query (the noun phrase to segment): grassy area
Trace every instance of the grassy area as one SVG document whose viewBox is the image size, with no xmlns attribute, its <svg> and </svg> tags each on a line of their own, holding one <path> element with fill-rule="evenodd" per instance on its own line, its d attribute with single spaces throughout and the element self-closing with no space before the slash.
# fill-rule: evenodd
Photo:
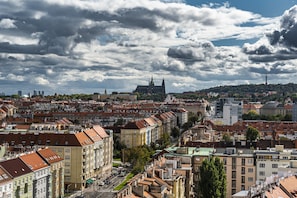
<svg viewBox="0 0 297 198">
<path fill-rule="evenodd" d="M 121 158 L 113 158 L 114 161 L 121 161 Z"/>
<path fill-rule="evenodd" d="M 113 167 L 117 167 L 116 168 L 120 166 L 122 164 L 118 163 L 114 163 L 113 161 Z"/>
<path fill-rule="evenodd" d="M 117 191 L 118 191 L 122 189 L 127 183 L 132 177 L 133 179 L 134 174 L 133 173 L 129 173 L 126 177 L 124 181 L 113 189 Z"/>
</svg>

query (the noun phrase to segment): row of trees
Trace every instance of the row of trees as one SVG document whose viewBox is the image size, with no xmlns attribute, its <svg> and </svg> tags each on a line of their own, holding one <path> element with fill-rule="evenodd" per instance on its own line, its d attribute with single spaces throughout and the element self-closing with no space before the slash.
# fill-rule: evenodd
<svg viewBox="0 0 297 198">
<path fill-rule="evenodd" d="M 242 115 L 242 119 L 245 120 L 259 120 L 276 121 L 292 121 L 292 115 L 288 114 L 284 115 L 259 115 L 257 112 L 253 111 L 249 111 L 249 112 Z"/>
</svg>

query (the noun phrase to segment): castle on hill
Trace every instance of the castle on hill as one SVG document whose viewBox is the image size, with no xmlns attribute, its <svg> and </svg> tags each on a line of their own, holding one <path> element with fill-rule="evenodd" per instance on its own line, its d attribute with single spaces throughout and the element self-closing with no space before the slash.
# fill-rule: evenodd
<svg viewBox="0 0 297 198">
<path fill-rule="evenodd" d="M 133 92 L 135 93 L 146 94 L 150 95 L 154 94 L 158 94 L 165 95 L 166 94 L 165 87 L 165 82 L 163 78 L 162 83 L 162 85 L 160 86 L 156 86 L 154 83 L 153 79 L 152 77 L 149 83 L 149 85 L 145 86 L 147 85 L 138 85 L 135 91 Z"/>
</svg>

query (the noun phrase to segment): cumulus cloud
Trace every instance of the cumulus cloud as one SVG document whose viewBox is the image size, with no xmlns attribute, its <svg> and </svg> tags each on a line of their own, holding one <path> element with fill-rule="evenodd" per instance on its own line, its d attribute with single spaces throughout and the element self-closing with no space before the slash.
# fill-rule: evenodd
<svg viewBox="0 0 297 198">
<path fill-rule="evenodd" d="M 63 0 L 49 0 L 43 1 L 27 0 L 17 1 L 13 0 L 0 2 L 0 63 L 0 89 L 11 94 L 22 88 L 27 90 L 42 89 L 49 93 L 63 92 L 72 93 L 84 91 L 89 93 L 102 91 L 106 89 L 117 91 L 133 91 L 138 84 L 143 84 L 154 75 L 160 80 L 164 78 L 169 92 L 177 92 L 195 90 L 220 84 L 247 82 L 257 82 L 260 74 L 268 71 L 275 74 L 280 73 L 286 74 L 295 72 L 296 46 L 296 7 L 291 8 L 279 18 L 265 18 L 258 14 L 238 9 L 228 4 L 219 4 L 195 6 L 188 5 L 182 0 L 117 0 L 103 0 L 99 2 L 91 0 Z M 258 39 L 256 43 L 235 46 L 217 46 L 213 43 L 227 39 L 244 42 L 245 40 Z M 264 38 L 261 38 L 264 32 L 268 32 Z M 22 81 L 21 88 L 17 82 Z"/>
</svg>

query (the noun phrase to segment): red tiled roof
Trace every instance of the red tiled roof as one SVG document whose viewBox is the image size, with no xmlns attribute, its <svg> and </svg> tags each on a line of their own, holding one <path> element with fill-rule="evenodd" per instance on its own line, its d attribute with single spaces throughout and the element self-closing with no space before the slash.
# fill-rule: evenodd
<svg viewBox="0 0 297 198">
<path fill-rule="evenodd" d="M 280 181 L 280 185 L 288 191 L 292 197 L 297 197 L 297 177 L 295 176 L 291 176 L 289 177 L 284 179 Z"/>
<path fill-rule="evenodd" d="M 29 168 L 34 171 L 35 170 L 41 169 L 46 167 L 48 166 L 46 162 L 36 153 L 34 152 L 35 153 L 31 153 L 23 155 L 19 157 L 24 163 L 26 163 Z"/>
<path fill-rule="evenodd" d="M 106 133 L 106 132 L 104 128 L 103 128 L 99 125 L 95 125 L 92 127 L 97 133 L 98 134 L 102 137 L 100 138 L 106 138 L 110 136 Z"/>
<path fill-rule="evenodd" d="M 63 158 L 62 158 L 52 150 L 49 148 L 44 148 L 46 149 L 41 149 L 36 152 L 49 164 L 52 164 L 63 160 Z"/>
<path fill-rule="evenodd" d="M 75 135 L 81 146 L 93 144 L 93 141 L 83 132 L 78 132 L 80 133 L 76 133 Z"/>
<path fill-rule="evenodd" d="M 96 142 L 102 140 L 101 136 L 93 129 L 88 129 L 83 132 L 94 142 Z"/>
<path fill-rule="evenodd" d="M 274 187 L 270 190 L 265 192 L 265 197 L 268 198 L 280 198 L 278 197 L 285 198 L 291 198 L 279 187 L 276 186 Z"/>
</svg>

